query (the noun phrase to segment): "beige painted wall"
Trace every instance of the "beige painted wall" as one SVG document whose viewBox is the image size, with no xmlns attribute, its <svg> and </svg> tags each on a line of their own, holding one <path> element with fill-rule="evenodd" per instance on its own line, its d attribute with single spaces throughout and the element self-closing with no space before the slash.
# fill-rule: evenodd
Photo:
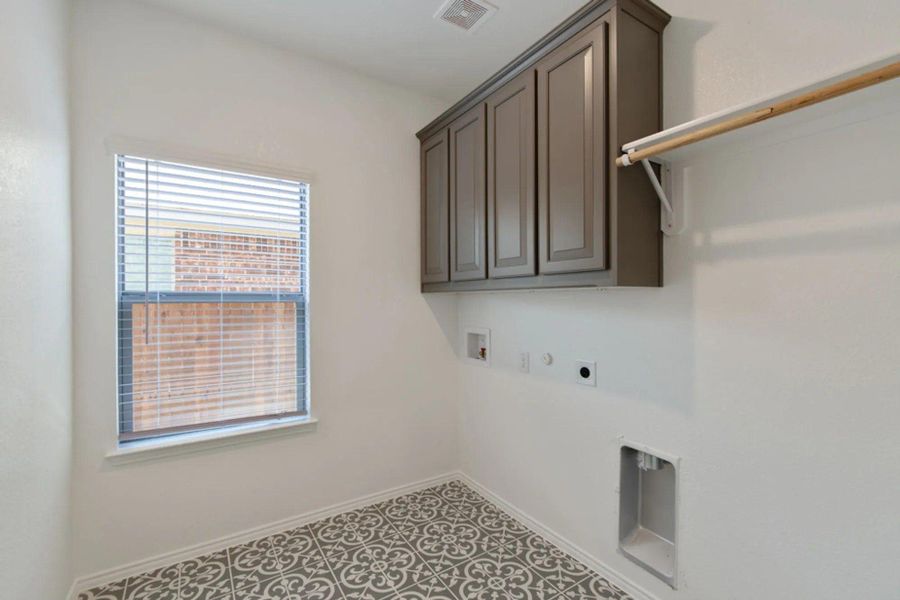
<svg viewBox="0 0 900 600">
<path fill-rule="evenodd" d="M 68 556 L 71 419 L 71 392 L 69 166 L 66 77 L 66 2 L 53 0 L 14 0 L 3 3 L 0 21 L 0 342 L 0 518 L 0 597 L 12 599 L 35 598 L 62 599 L 71 582 Z"/>
<path fill-rule="evenodd" d="M 74 9 L 73 87 L 75 332 L 75 449 L 74 522 L 75 574 L 81 576 L 443 473 L 455 468 L 455 376 L 452 347 L 441 327 L 456 330 L 451 302 L 423 298 L 418 292 L 418 145 L 413 133 L 441 107 L 438 102 L 240 38 L 140 4 L 103 0 L 78 0 Z M 109 136 L 124 136 L 225 154 L 247 162 L 313 171 L 316 176 L 311 188 L 311 267 L 312 411 L 321 421 L 316 432 L 206 453 L 114 468 L 103 458 L 115 445 L 115 205 L 112 159 L 103 146 Z"/>
</svg>

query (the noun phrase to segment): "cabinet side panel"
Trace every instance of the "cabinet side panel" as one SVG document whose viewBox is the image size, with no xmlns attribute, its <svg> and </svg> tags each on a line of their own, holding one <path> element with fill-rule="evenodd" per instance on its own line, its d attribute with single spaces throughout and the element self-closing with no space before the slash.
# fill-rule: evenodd
<svg viewBox="0 0 900 600">
<path fill-rule="evenodd" d="M 660 230 L 660 204 L 644 171 L 639 165 L 626 168 L 616 168 L 613 163 L 624 143 L 659 131 L 661 124 L 661 35 L 620 8 L 616 11 L 615 60 L 615 111 L 611 114 L 616 121 L 610 162 L 613 173 L 616 207 L 617 250 L 616 255 L 617 278 L 620 285 L 648 286 L 662 286 L 662 234 Z"/>
</svg>

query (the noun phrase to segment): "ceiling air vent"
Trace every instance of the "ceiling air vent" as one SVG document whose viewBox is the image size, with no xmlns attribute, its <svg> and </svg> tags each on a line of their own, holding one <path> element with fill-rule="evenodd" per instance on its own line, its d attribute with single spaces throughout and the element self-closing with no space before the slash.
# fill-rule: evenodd
<svg viewBox="0 0 900 600">
<path fill-rule="evenodd" d="M 447 0 L 435 14 L 435 18 L 456 26 L 470 33 L 474 31 L 484 23 L 492 15 L 497 11 L 496 7 L 483 0 Z"/>
</svg>

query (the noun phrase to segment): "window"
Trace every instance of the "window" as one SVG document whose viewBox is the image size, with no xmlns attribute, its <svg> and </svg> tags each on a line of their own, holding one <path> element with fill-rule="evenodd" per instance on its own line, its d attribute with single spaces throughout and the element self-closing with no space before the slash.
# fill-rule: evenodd
<svg viewBox="0 0 900 600">
<path fill-rule="evenodd" d="M 282 417 L 307 415 L 307 215 L 308 185 L 302 182 L 121 155 L 116 157 L 117 196 L 119 387 L 119 438 L 122 442 Z"/>
</svg>

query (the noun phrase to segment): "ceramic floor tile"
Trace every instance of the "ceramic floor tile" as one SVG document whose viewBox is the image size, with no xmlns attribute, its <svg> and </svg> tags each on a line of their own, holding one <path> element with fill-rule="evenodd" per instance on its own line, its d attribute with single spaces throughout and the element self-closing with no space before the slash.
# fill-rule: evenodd
<svg viewBox="0 0 900 600">
<path fill-rule="evenodd" d="M 560 595 L 559 600 L 596 600 L 600 599 L 619 600 L 633 600 L 633 597 L 600 576 L 593 573 L 565 591 Z"/>
<path fill-rule="evenodd" d="M 537 534 L 530 533 L 516 538 L 505 547 L 533 571 L 549 582 L 560 591 L 566 590 L 593 573 L 589 568 Z"/>
<path fill-rule="evenodd" d="M 473 503 L 482 503 L 487 501 L 470 488 L 461 482 L 457 481 L 452 481 L 425 490 L 425 492 L 433 494 L 441 498 L 451 504 L 460 504 L 468 502 Z"/>
<path fill-rule="evenodd" d="M 394 596 L 394 600 L 457 600 L 449 589 L 443 583 L 437 576 L 421 581 L 405 589 Z"/>
<path fill-rule="evenodd" d="M 492 504 L 486 503 L 470 513 L 462 513 L 500 543 L 505 544 L 530 533 L 529 529 L 524 525 Z"/>
<path fill-rule="evenodd" d="M 329 557 L 327 561 L 347 600 L 381 598 L 390 596 L 434 575 L 433 571 L 403 538 L 398 535 L 391 537 L 383 538 L 348 551 L 342 554 Z"/>
<path fill-rule="evenodd" d="M 514 555 L 500 547 L 485 554 L 442 573 L 438 577 L 451 590 L 458 600 L 549 600 L 559 595 L 559 591 L 516 559 Z"/>
<path fill-rule="evenodd" d="M 125 600 L 178 600 L 180 580 L 179 565 L 173 565 L 142 574 L 128 579 Z"/>
<path fill-rule="evenodd" d="M 234 589 L 238 589 L 257 584 L 281 575 L 281 563 L 277 549 L 273 546 L 270 538 L 264 538 L 229 548 L 228 553 L 230 560 L 230 568 L 232 581 Z"/>
<path fill-rule="evenodd" d="M 325 557 L 341 553 L 385 536 L 394 534 L 398 531 L 385 516 L 374 505 L 362 509 L 341 514 L 310 525 L 310 531 L 315 537 L 321 551 Z"/>
<path fill-rule="evenodd" d="M 423 491 L 387 501 L 376 506 L 398 530 L 402 531 L 445 516 L 454 512 L 448 503 L 438 496 L 427 491 Z"/>
<path fill-rule="evenodd" d="M 283 576 L 283 585 L 290 595 L 291 600 L 343 600 L 343 595 L 331 571 L 325 563 L 320 563 L 312 567 L 307 567 L 286 571 Z"/>
<path fill-rule="evenodd" d="M 417 553 L 432 569 L 436 574 L 449 568 L 476 557 L 497 545 L 497 541 L 472 522 L 457 515 L 438 519 L 422 524 L 402 534 Z"/>
<path fill-rule="evenodd" d="M 238 590 L 233 593 L 233 600 L 289 600 L 290 594 L 281 575 L 279 575 L 268 579 L 245 587 Z"/>
<path fill-rule="evenodd" d="M 399 534 L 395 536 L 389 536 L 365 545 L 375 567 L 390 575 L 395 590 L 400 591 L 435 574 L 422 557 L 408 542 L 408 541 Z"/>
<path fill-rule="evenodd" d="M 359 546 L 341 554 L 328 557 L 326 561 L 343 595 L 346 600 L 379 600 L 392 597 L 397 591 L 394 585 L 398 578 L 396 570 L 389 569 L 380 561 L 376 561 L 372 555 L 365 546 Z"/>
<path fill-rule="evenodd" d="M 317 543 L 316 538 L 308 527 L 304 526 L 273 535 L 268 538 L 271 544 L 275 548 L 278 562 L 282 571 L 290 571 L 302 567 L 324 562 L 324 557 Z"/>
<path fill-rule="evenodd" d="M 122 581 L 100 586 L 78 594 L 75 600 L 124 600 L 127 580 Z"/>
<path fill-rule="evenodd" d="M 233 596 L 233 600 L 343 600 L 343 596 L 333 577 L 329 568 L 323 563 L 317 564 L 288 571 L 283 574 L 236 590 Z"/>
<path fill-rule="evenodd" d="M 627 594 L 537 534 L 459 481 L 454 481 L 289 530 L 80 593 L 76 600 L 599 600 L 632 600 Z"/>
<path fill-rule="evenodd" d="M 229 559 L 226 551 L 221 551 L 179 563 L 180 573 L 179 600 L 216 600 L 232 590 L 231 575 L 229 568 Z"/>
</svg>

